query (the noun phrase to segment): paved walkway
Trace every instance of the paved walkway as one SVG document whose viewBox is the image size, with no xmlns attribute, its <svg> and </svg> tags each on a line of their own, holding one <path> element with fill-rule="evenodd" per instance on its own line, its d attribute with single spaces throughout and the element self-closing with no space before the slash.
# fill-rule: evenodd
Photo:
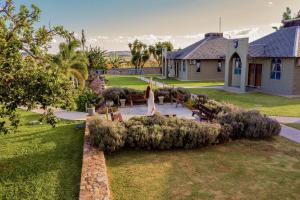
<svg viewBox="0 0 300 200">
<path fill-rule="evenodd" d="M 275 119 L 281 123 L 287 124 L 288 123 L 299 123 L 300 125 L 300 118 L 295 117 L 291 117 L 275 116 L 269 116 L 274 119 Z"/>
<path fill-rule="evenodd" d="M 160 87 L 165 87 L 169 85 L 160 82 L 154 81 L 152 81 L 153 85 Z M 143 77 L 136 77 L 139 79 L 145 82 L 149 83 L 150 81 L 150 79 Z"/>
<path fill-rule="evenodd" d="M 72 120 L 77 121 L 75 120 L 85 121 L 87 117 L 87 113 L 83 112 L 69 111 L 64 110 L 55 108 L 52 108 L 54 111 L 55 116 L 59 118 L 68 120 Z M 33 109 L 32 112 L 40 114 L 42 114 L 46 111 L 43 109 Z M 20 108 L 25 110 L 27 109 L 25 108 Z"/>
<path fill-rule="evenodd" d="M 286 138 L 295 142 L 300 143 L 300 131 L 297 129 L 293 128 L 283 125 L 280 126 L 282 127 L 280 135 Z"/>
<path fill-rule="evenodd" d="M 224 85 L 220 85 L 218 86 L 180 86 L 183 88 L 194 88 L 198 89 L 196 88 L 202 89 L 200 88 L 206 89 L 204 88 L 217 89 L 224 90 Z M 174 87 L 167 84 L 162 83 L 157 81 L 152 81 L 153 85 L 160 87 Z M 150 79 L 143 77 L 136 77 L 139 79 L 145 82 L 149 83 L 150 81 Z"/>
</svg>

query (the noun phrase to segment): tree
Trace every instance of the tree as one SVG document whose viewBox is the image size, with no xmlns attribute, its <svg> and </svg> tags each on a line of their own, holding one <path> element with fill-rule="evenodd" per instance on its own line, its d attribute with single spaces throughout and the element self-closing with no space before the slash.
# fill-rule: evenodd
<svg viewBox="0 0 300 200">
<path fill-rule="evenodd" d="M 31 109 L 38 105 L 45 109 L 50 106 L 68 107 L 74 102 L 73 93 L 73 88 L 70 82 L 59 68 L 53 64 L 52 56 L 48 55 L 47 51 L 54 36 L 59 35 L 65 38 L 72 37 L 62 26 L 53 27 L 48 29 L 44 26 L 36 29 L 34 24 L 38 21 L 41 12 L 39 8 L 34 5 L 29 9 L 22 4 L 17 12 L 12 0 L 7 0 L 0 4 L 0 96 L 0 133 L 7 133 L 16 130 L 19 124 L 19 119 L 16 113 L 16 109 L 21 106 Z M 55 126 L 55 120 L 50 122 Z M 50 115 L 48 115 L 52 119 Z"/>
<path fill-rule="evenodd" d="M 114 55 L 110 57 L 109 61 L 109 65 L 110 64 L 112 68 L 120 68 L 124 62 L 124 61 L 125 60 L 120 57 L 115 53 L 114 54 Z"/>
<path fill-rule="evenodd" d="M 107 52 L 99 47 L 90 47 L 88 51 L 86 53 L 88 60 L 88 66 L 89 70 L 99 70 L 97 69 L 107 70 Z"/>
<path fill-rule="evenodd" d="M 150 56 L 150 52 L 148 48 L 147 49 L 147 45 L 138 40 L 136 40 L 132 43 L 129 43 L 128 45 L 130 49 L 132 57 L 131 59 L 131 63 L 135 66 L 136 69 L 141 68 L 143 68 L 146 62 L 149 60 Z"/>
<path fill-rule="evenodd" d="M 296 18 L 300 18 L 300 10 L 299 10 L 295 17 Z"/>
<path fill-rule="evenodd" d="M 160 67 L 161 65 L 161 63 L 163 55 L 163 50 L 166 49 L 167 51 L 171 51 L 173 50 L 173 46 L 171 42 L 167 41 L 163 42 L 159 42 L 154 45 L 155 46 L 150 46 L 149 49 L 151 54 L 152 54 L 154 58 L 157 62 Z"/>
<path fill-rule="evenodd" d="M 296 17 L 292 17 L 292 12 L 290 8 L 288 7 L 286 7 L 286 9 L 284 13 L 282 15 L 282 20 L 281 22 L 283 25 L 284 21 L 293 19 L 300 18 L 300 9 L 294 16 Z M 279 30 L 284 26 L 282 25 L 279 27 L 274 27 L 276 26 L 272 27 L 272 28 L 277 31 L 278 30 Z"/>
<path fill-rule="evenodd" d="M 292 15 L 291 17 L 292 12 L 290 8 L 288 7 L 286 7 L 286 11 L 283 13 L 282 17 L 282 21 L 288 20 L 292 19 Z"/>
<path fill-rule="evenodd" d="M 57 56 L 55 56 L 54 60 L 55 62 L 60 68 L 63 72 L 73 83 L 76 88 L 80 87 L 82 89 L 85 85 L 85 81 L 87 80 L 88 76 L 88 61 L 86 55 L 81 51 L 75 50 L 79 48 L 81 43 L 78 40 L 74 39 L 67 43 L 61 43 L 59 46 L 59 52 Z"/>
</svg>

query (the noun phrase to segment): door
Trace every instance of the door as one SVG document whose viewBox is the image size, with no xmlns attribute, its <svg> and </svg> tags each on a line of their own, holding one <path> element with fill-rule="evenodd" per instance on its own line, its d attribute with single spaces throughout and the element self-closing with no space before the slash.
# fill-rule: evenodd
<svg viewBox="0 0 300 200">
<path fill-rule="evenodd" d="M 255 67 L 256 65 L 255 69 L 256 67 L 255 72 L 255 87 L 260 88 L 261 86 L 261 82 L 262 78 L 261 80 L 262 74 L 262 64 L 256 64 Z"/>
<path fill-rule="evenodd" d="M 255 87 L 255 64 L 249 64 L 248 79 L 248 86 L 253 87 Z"/>
<path fill-rule="evenodd" d="M 249 64 L 248 79 L 248 86 L 253 87 L 260 88 L 261 86 L 262 67 L 262 64 Z"/>
</svg>

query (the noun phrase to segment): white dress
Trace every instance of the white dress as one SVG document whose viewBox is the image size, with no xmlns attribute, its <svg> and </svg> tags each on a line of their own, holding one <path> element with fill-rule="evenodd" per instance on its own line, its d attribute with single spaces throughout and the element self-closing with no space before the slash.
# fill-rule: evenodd
<svg viewBox="0 0 300 200">
<path fill-rule="evenodd" d="M 155 114 L 156 109 L 154 99 L 155 101 L 154 96 L 154 94 L 152 90 L 150 90 L 148 101 L 147 100 L 148 106 L 148 111 L 147 115 L 151 116 Z"/>
</svg>

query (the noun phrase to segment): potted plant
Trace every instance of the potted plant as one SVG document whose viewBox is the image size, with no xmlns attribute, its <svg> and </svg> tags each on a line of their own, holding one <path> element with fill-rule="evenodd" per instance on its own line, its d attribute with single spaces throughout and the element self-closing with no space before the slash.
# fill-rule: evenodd
<svg viewBox="0 0 300 200">
<path fill-rule="evenodd" d="M 94 104 L 90 103 L 88 103 L 87 106 L 87 112 L 89 116 L 94 116 L 95 114 L 95 108 Z"/>
<path fill-rule="evenodd" d="M 120 99 L 121 107 L 125 107 L 126 99 Z"/>
<path fill-rule="evenodd" d="M 160 106 L 161 105 L 164 103 L 164 96 L 158 96 Z"/>
</svg>

